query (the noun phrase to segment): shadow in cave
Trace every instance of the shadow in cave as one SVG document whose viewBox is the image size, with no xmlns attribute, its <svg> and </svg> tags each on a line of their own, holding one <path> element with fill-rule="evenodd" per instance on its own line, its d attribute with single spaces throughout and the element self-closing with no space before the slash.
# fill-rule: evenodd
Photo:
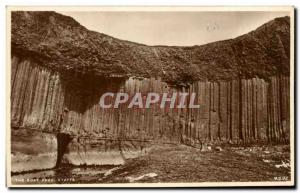
<svg viewBox="0 0 300 193">
<path fill-rule="evenodd" d="M 71 111 L 76 112 L 80 114 L 84 114 L 88 109 L 92 108 L 98 104 L 100 99 L 101 95 L 106 92 L 112 92 L 114 93 L 119 91 L 121 87 L 125 84 L 125 78 L 114 78 L 102 77 L 94 75 L 65 73 L 61 76 L 61 80 L 64 96 L 64 106 L 60 108 L 65 108 L 68 112 Z M 60 131 L 57 134 L 57 159 L 56 163 L 55 168 L 60 168 L 62 164 L 64 155 L 68 150 L 68 146 L 71 142 L 76 136 L 66 133 Z M 76 128 L 77 131 L 84 130 L 85 133 L 89 128 L 82 128 L 82 124 L 78 125 L 81 128 Z M 59 125 L 59 130 L 64 126 Z"/>
<path fill-rule="evenodd" d="M 70 111 L 74 111 L 83 114 L 86 110 L 99 103 L 100 98 L 103 93 L 107 92 L 111 92 L 116 93 L 125 83 L 126 78 L 122 77 L 113 77 L 115 78 L 83 74 L 76 74 L 66 73 L 61 76 L 62 80 L 62 85 L 64 89 L 65 95 L 65 102 L 64 100 L 65 107 L 69 109 Z"/>
</svg>

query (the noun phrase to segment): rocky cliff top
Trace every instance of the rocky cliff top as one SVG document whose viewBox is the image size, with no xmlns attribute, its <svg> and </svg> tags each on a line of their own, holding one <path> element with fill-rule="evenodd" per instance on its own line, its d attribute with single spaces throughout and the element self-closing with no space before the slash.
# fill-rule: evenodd
<svg viewBox="0 0 300 193">
<path fill-rule="evenodd" d="M 236 38 L 207 44 L 199 46 L 186 47 L 166 46 L 149 46 L 117 39 L 104 34 L 88 30 L 72 18 L 53 12 L 17 12 L 12 12 L 12 29 L 11 36 L 12 54 L 30 58 L 35 60 L 40 64 L 55 70 L 84 74 L 102 76 L 125 77 L 129 76 L 148 77 L 162 77 L 163 80 L 170 83 L 189 82 L 199 80 L 223 80 L 234 79 L 240 77 L 266 77 L 277 74 L 289 74 L 290 40 L 290 17 L 277 18 L 263 25 L 254 31 Z"/>
</svg>

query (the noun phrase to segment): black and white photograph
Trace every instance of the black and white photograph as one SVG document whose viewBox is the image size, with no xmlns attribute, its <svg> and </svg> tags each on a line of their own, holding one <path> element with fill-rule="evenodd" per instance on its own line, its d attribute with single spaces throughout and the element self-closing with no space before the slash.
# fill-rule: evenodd
<svg viewBox="0 0 300 193">
<path fill-rule="evenodd" d="M 185 187 L 295 186 L 294 146 L 295 142 L 294 109 L 294 6 L 246 7 L 138 7 L 96 7 L 37 7 L 7 6 L 7 98 L 8 102 L 7 113 L 7 186 L 12 187 Z"/>
</svg>

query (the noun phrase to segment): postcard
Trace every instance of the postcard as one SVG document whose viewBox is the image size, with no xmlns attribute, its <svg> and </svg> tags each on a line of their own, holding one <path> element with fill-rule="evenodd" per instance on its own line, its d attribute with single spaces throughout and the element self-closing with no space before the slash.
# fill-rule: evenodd
<svg viewBox="0 0 300 193">
<path fill-rule="evenodd" d="M 70 7 L 7 6 L 7 13 L 7 164 L 7 187 L 192 187 L 295 186 L 294 139 L 294 10 L 293 6 L 269 7 L 108 7 Z"/>
</svg>

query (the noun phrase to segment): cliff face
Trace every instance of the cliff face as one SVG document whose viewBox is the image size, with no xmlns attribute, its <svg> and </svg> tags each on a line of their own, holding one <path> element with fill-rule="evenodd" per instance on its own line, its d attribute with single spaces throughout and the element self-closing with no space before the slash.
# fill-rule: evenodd
<svg viewBox="0 0 300 193">
<path fill-rule="evenodd" d="M 289 77 L 283 76 L 272 76 L 267 80 L 256 78 L 214 82 L 197 81 L 187 87 L 174 88 L 159 79 L 152 78 L 148 79 L 131 78 L 123 80 L 81 77 L 63 78 L 60 73 L 51 71 L 30 61 L 12 57 L 12 106 L 11 119 L 13 127 L 32 128 L 50 131 L 58 127 L 59 117 L 65 107 L 70 110 L 64 126 L 69 127 L 80 135 L 88 133 L 97 136 L 104 130 L 108 130 L 106 135 L 117 139 L 121 132 L 130 138 L 139 137 L 141 131 L 145 132 L 143 137 L 158 139 L 166 137 L 170 140 L 179 141 L 181 132 L 190 137 L 199 139 L 203 141 L 219 139 L 230 140 L 253 140 L 258 139 L 265 140 L 270 139 L 279 140 L 288 136 L 289 106 Z M 124 105 L 117 109 L 101 109 L 99 103 L 99 99 L 104 92 L 119 92 L 127 93 L 132 96 L 137 92 L 145 93 L 150 92 L 162 93 L 181 92 L 196 92 L 196 103 L 202 106 L 198 109 L 175 109 L 171 110 L 161 109 L 157 103 L 149 109 L 129 109 Z"/>
<path fill-rule="evenodd" d="M 79 140 L 73 140 L 69 148 L 68 162 L 75 164 L 95 164 L 122 163 L 125 157 L 133 156 L 136 151 L 148 146 L 146 142 L 132 140 L 151 140 L 157 142 L 182 143 L 196 147 L 214 142 L 247 143 L 272 141 L 277 142 L 289 140 L 289 18 L 278 18 L 247 34 L 232 40 L 191 47 L 181 47 L 147 46 L 119 40 L 99 33 L 89 31 L 70 18 L 51 12 L 12 12 L 11 112 L 11 122 L 13 133 L 12 151 L 15 155 L 15 161 L 19 159 L 20 153 L 33 156 L 35 161 L 29 161 L 27 166 L 20 169 L 16 161 L 15 171 L 50 167 L 55 165 L 53 156 L 56 144 L 49 132 L 58 127 L 59 117 L 65 107 L 70 110 L 63 125 L 78 135 Z M 117 109 L 100 109 L 99 98 L 105 92 L 117 92 L 118 90 L 132 95 L 137 92 L 155 92 L 159 93 L 184 91 L 197 93 L 196 102 L 201 105 L 200 109 L 186 109 L 166 111 L 156 106 L 149 109 L 128 109 L 124 107 Z M 29 143 L 33 146 L 45 142 L 45 148 L 33 152 L 20 147 L 20 142 Z M 43 162 L 45 165 L 34 165 L 35 162 Z M 121 149 L 127 149 L 125 154 Z"/>
<path fill-rule="evenodd" d="M 186 47 L 148 46 L 120 40 L 106 35 L 88 30 L 71 18 L 52 12 L 12 12 L 12 51 L 19 54 L 30 55 L 40 63 L 50 68 L 64 70 L 70 72 L 93 74 L 107 76 L 127 76 L 152 77 L 163 77 L 163 80 L 170 83 L 187 82 L 198 80 L 226 80 L 239 77 L 266 77 L 282 73 L 288 76 L 289 72 L 289 44 L 290 38 L 289 32 L 290 26 L 289 21 L 289 17 L 279 18 L 269 22 L 252 32 L 234 39 L 222 41 L 200 46 Z"/>
</svg>

